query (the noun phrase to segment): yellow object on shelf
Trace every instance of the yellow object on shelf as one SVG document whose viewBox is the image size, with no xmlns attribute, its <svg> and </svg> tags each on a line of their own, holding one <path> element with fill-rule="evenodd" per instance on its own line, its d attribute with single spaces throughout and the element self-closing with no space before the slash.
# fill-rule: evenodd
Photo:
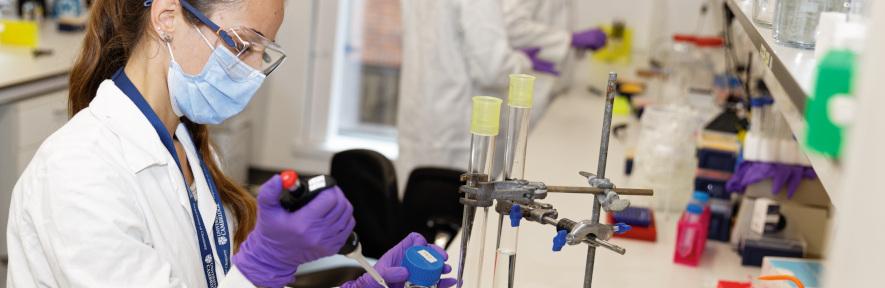
<svg viewBox="0 0 885 288">
<path fill-rule="evenodd" d="M 614 101 L 613 108 L 613 115 L 618 116 L 629 116 L 631 112 L 631 105 L 627 97 L 621 96 L 617 96 Z"/>
<path fill-rule="evenodd" d="M 23 47 L 34 48 L 38 47 L 39 33 L 39 27 L 37 22 L 33 21 L 9 20 L 0 20 L 0 41 L 0 45 L 21 46 Z"/>
<path fill-rule="evenodd" d="M 593 56 L 594 59 L 606 62 L 629 62 L 631 59 L 632 51 L 633 29 L 628 27 L 623 23 L 614 23 L 616 24 L 604 25 L 602 28 L 608 38 L 605 47 L 595 52 Z"/>
<path fill-rule="evenodd" d="M 641 84 L 635 83 L 626 82 L 623 82 L 619 83 L 619 89 L 621 93 L 626 94 L 633 95 L 640 94 L 644 92 L 644 88 Z"/>
</svg>

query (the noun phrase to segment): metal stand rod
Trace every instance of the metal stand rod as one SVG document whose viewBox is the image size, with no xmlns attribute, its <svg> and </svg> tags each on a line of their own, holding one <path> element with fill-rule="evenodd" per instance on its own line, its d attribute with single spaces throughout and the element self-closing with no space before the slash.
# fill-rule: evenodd
<svg viewBox="0 0 885 288">
<path fill-rule="evenodd" d="M 607 241 L 596 239 L 589 240 L 591 239 L 589 239 L 584 242 L 591 244 L 591 247 L 596 246 L 601 246 L 605 248 L 609 249 L 621 255 L 623 255 L 626 253 L 626 249 L 623 248 L 615 245 Z"/>
<path fill-rule="evenodd" d="M 610 72 L 607 88 L 606 99 L 606 103 L 603 124 L 597 170 L 597 177 L 601 178 L 605 178 L 605 174 L 609 142 L 610 138 L 613 105 L 615 96 L 615 87 L 618 75 L 614 72 Z M 588 249 L 585 271 L 584 288 L 590 288 L 592 285 L 592 281 L 595 257 L 596 247 L 591 245 Z M 601 208 L 598 199 L 594 199 L 591 222 L 594 223 L 599 223 L 600 212 Z M 596 194 L 594 198 L 600 197 Z"/>
<path fill-rule="evenodd" d="M 591 187 L 577 187 L 555 186 L 547 186 L 547 191 L 551 193 L 558 193 L 581 194 L 602 194 L 606 193 L 606 189 L 597 188 Z M 652 189 L 619 188 L 610 189 L 622 196 L 653 196 L 654 192 Z"/>
<path fill-rule="evenodd" d="M 457 287 L 462 287 L 464 279 L 463 278 L 467 255 L 466 251 L 472 232 L 472 227 L 477 207 L 465 205 L 464 207 L 462 224 L 461 229 L 461 244 L 459 252 L 459 262 L 456 279 L 458 280 Z"/>
</svg>

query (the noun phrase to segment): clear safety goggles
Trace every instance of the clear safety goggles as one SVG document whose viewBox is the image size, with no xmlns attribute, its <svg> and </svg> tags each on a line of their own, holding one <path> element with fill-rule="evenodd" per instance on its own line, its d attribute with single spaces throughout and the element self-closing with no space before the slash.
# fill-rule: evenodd
<svg viewBox="0 0 885 288">
<path fill-rule="evenodd" d="M 213 48 L 219 45 L 223 45 L 236 55 L 238 58 L 251 67 L 257 70 L 266 76 L 273 72 L 276 68 L 284 62 L 286 55 L 283 49 L 276 43 L 266 38 L 259 32 L 254 29 L 240 26 L 232 28 L 223 29 L 212 21 L 201 12 L 185 0 L 181 0 L 182 7 L 197 18 L 218 36 L 214 46 L 198 28 L 197 30 L 210 47 Z"/>
</svg>

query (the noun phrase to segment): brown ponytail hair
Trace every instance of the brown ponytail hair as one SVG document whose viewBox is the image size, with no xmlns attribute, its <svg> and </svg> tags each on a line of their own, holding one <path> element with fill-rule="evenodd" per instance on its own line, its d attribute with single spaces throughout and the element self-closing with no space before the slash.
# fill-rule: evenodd
<svg viewBox="0 0 885 288">
<path fill-rule="evenodd" d="M 133 50 L 149 33 L 147 29 L 150 7 L 144 7 L 142 0 L 95 0 L 92 4 L 82 50 L 71 72 L 69 90 L 69 112 L 72 116 L 89 105 L 94 97 L 101 82 L 111 77 L 115 72 L 126 64 Z M 211 175 L 214 179 L 223 204 L 230 209 L 235 218 L 238 227 L 234 237 L 235 248 L 244 241 L 255 225 L 257 214 L 256 200 L 247 191 L 223 174 L 213 153 L 209 132 L 207 126 L 195 124 L 182 117 L 183 122 L 191 133 L 196 146 L 201 154 Z M 208 14 L 216 4 L 236 2 L 232 0 L 189 0 L 195 7 Z M 190 21 L 195 21 L 194 17 L 185 17 Z"/>
</svg>

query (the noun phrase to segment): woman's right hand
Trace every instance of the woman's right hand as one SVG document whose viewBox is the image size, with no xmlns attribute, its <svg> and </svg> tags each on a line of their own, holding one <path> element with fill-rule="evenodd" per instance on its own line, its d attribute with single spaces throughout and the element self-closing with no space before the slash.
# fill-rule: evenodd
<svg viewBox="0 0 885 288">
<path fill-rule="evenodd" d="M 355 221 L 352 215 L 353 208 L 337 186 L 322 192 L 309 203 L 297 211 L 290 213 L 281 206 L 279 200 L 283 190 L 280 176 L 276 175 L 259 188 L 258 203 L 258 217 L 255 229 L 250 234 L 233 257 L 233 261 L 242 274 L 257 286 L 268 287 L 281 287 L 291 282 L 299 265 L 324 257 L 336 254 L 344 244 L 355 226 Z"/>
</svg>

